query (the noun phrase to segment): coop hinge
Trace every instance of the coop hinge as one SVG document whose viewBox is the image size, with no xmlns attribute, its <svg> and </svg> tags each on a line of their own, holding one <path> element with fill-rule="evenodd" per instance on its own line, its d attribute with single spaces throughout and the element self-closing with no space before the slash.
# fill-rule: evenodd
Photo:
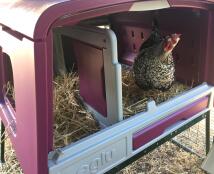
<svg viewBox="0 0 214 174">
<path fill-rule="evenodd" d="M 56 165 L 57 163 L 58 158 L 64 154 L 61 149 L 62 148 L 59 148 L 49 153 L 48 158 L 48 160 L 52 160 L 52 163 L 53 161 Z"/>
<path fill-rule="evenodd" d="M 18 31 L 14 30 L 7 26 L 0 23 L 0 30 L 5 32 L 9 34 L 15 38 L 21 41 L 25 38 L 32 41 L 34 40 L 32 38 L 27 36 L 28 35 L 23 34 Z"/>
</svg>

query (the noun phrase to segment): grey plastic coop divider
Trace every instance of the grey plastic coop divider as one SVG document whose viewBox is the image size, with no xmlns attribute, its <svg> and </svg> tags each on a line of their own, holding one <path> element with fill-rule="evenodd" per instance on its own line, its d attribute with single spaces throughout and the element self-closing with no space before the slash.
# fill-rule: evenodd
<svg viewBox="0 0 214 174">
<path fill-rule="evenodd" d="M 56 43 L 58 48 L 62 48 L 62 41 L 58 40 L 61 35 L 64 35 L 77 40 L 81 41 L 85 43 L 99 47 L 104 47 L 103 54 L 104 60 L 105 90 L 106 94 L 107 110 L 107 117 L 104 117 L 88 104 L 86 102 L 85 104 L 90 111 L 94 113 L 95 117 L 96 117 L 103 127 L 108 126 L 123 120 L 122 99 L 122 83 L 121 66 L 118 62 L 117 45 L 117 40 L 116 36 L 112 30 L 108 29 L 102 29 L 97 27 L 85 26 L 77 26 L 73 27 L 68 27 L 58 28 L 54 30 Z M 57 51 L 56 57 L 63 59 L 63 53 L 62 49 Z M 102 42 L 105 40 L 107 42 Z"/>
</svg>

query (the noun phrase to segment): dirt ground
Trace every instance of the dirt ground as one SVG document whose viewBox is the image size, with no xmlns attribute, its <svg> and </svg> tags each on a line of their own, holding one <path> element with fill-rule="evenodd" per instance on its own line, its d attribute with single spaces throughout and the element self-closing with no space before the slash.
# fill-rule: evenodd
<svg viewBox="0 0 214 174">
<path fill-rule="evenodd" d="M 116 174 L 205 174 L 200 168 L 202 161 L 202 159 L 201 159 L 195 155 L 192 154 L 187 152 L 170 142 L 167 142 L 155 150 L 139 159 Z"/>
</svg>

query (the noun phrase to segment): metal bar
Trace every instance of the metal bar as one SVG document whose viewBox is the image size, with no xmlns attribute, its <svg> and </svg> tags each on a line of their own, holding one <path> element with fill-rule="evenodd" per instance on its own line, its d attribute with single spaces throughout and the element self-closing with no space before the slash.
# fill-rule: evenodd
<svg viewBox="0 0 214 174">
<path fill-rule="evenodd" d="M 181 148 L 185 151 L 187 152 L 195 155 L 202 159 L 203 158 L 205 157 L 196 152 L 192 149 L 188 147 L 187 147 L 183 144 L 179 142 L 179 141 L 174 138 L 171 140 L 171 142 L 180 148 Z"/>
<path fill-rule="evenodd" d="M 1 120 L 1 125 L 0 130 L 1 128 L 0 133 L 0 138 L 1 136 L 0 141 L 0 163 L 5 163 L 4 152 L 5 154 L 5 127 L 2 121 Z"/>
<path fill-rule="evenodd" d="M 210 150 L 210 118 L 211 112 L 210 110 L 207 114 L 206 119 L 206 154 L 208 154 Z"/>
<path fill-rule="evenodd" d="M 104 174 L 113 174 L 119 171 L 135 161 L 145 155 L 149 153 L 155 149 L 171 139 L 180 133 L 184 131 L 192 126 L 196 124 L 205 118 L 207 116 L 204 114 L 200 116 L 193 120 L 187 124 L 181 127 L 173 132 L 169 135 L 165 137 L 157 142 L 153 144 L 141 152 L 137 154 L 129 159 L 125 161 L 119 165 L 115 167 L 109 171 Z"/>
</svg>

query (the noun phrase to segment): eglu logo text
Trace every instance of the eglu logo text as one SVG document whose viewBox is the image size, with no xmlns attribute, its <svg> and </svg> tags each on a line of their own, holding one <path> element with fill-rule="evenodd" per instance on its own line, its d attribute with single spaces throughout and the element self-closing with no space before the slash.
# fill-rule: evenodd
<svg viewBox="0 0 214 174">
<path fill-rule="evenodd" d="M 77 174 L 96 174 L 99 170 L 103 166 L 106 164 L 107 164 L 112 161 L 114 156 L 115 150 L 116 149 L 112 149 L 101 153 L 100 155 L 96 157 L 87 164 L 82 165 L 79 169 L 78 168 Z"/>
</svg>

